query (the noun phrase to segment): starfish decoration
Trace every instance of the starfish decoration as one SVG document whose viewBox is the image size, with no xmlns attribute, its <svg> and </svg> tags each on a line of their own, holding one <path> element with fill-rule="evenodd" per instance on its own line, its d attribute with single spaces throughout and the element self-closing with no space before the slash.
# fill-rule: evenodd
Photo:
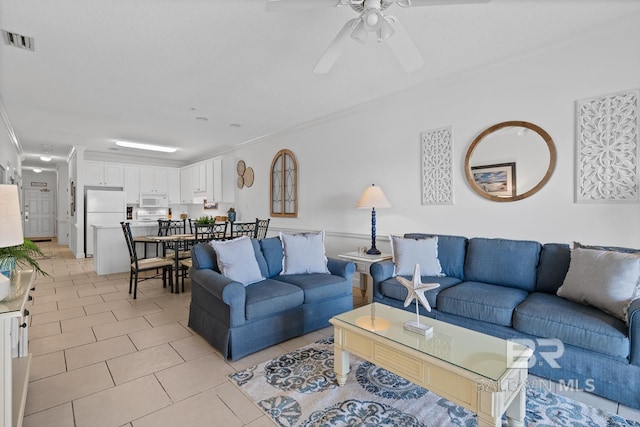
<svg viewBox="0 0 640 427">
<path fill-rule="evenodd" d="M 414 273 L 412 280 L 405 279 L 404 277 L 398 276 L 396 278 L 398 282 L 407 288 L 408 292 L 407 298 L 405 299 L 404 306 L 407 307 L 415 297 L 425 307 L 427 311 L 431 312 L 431 307 L 424 293 L 429 290 L 437 288 L 441 285 L 437 283 L 422 283 L 421 281 L 420 264 L 415 264 Z"/>
</svg>

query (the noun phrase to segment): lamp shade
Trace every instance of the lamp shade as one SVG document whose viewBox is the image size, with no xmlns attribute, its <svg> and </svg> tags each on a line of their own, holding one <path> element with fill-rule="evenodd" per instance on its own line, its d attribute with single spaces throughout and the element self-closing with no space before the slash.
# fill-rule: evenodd
<svg viewBox="0 0 640 427">
<path fill-rule="evenodd" d="M 20 205 L 18 193 L 18 186 L 4 184 L 0 186 L 0 247 L 6 247 L 19 245 L 23 243 L 24 239 L 23 234 Z"/>
<path fill-rule="evenodd" d="M 364 190 L 355 208 L 387 208 L 391 207 L 390 203 L 384 194 L 381 188 L 376 186 L 373 184 Z"/>
</svg>

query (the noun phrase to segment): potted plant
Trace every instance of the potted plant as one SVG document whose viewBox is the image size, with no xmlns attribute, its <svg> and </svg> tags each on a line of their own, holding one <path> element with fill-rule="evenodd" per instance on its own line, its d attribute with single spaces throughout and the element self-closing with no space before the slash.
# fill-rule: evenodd
<svg viewBox="0 0 640 427">
<path fill-rule="evenodd" d="M 209 216 L 202 216 L 195 220 L 195 222 L 199 225 L 207 225 L 215 223 L 215 219 L 213 217 Z"/>
<path fill-rule="evenodd" d="M 45 276 L 49 274 L 41 269 L 35 257 L 44 255 L 34 242 L 28 239 L 25 239 L 21 245 L 0 248 L 0 272 L 6 276 L 9 276 L 11 271 L 17 266 L 23 267 L 30 266 L 38 273 L 40 273 Z"/>
</svg>

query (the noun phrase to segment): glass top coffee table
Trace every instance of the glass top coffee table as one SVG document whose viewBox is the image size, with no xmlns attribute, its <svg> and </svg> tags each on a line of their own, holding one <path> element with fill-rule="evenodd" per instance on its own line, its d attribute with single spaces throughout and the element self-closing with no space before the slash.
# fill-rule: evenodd
<svg viewBox="0 0 640 427">
<path fill-rule="evenodd" d="M 506 413 L 510 426 L 524 426 L 527 371 L 528 363 L 532 350 L 523 345 L 425 317 L 420 316 L 420 322 L 433 327 L 433 332 L 426 336 L 405 330 L 403 325 L 407 321 L 416 319 L 416 314 L 378 303 L 373 303 L 334 317 L 329 321 L 334 327 L 334 368 L 339 385 L 344 385 L 349 371 L 349 355 L 353 354 L 402 377 L 476 413 L 479 426 L 501 426 L 501 416 Z"/>
</svg>

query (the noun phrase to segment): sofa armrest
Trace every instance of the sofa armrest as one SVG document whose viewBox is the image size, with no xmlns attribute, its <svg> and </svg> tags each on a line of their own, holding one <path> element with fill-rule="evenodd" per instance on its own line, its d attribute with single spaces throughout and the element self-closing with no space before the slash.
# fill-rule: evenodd
<svg viewBox="0 0 640 427">
<path fill-rule="evenodd" d="M 189 272 L 192 284 L 192 298 L 198 298 L 198 294 L 203 293 L 203 300 L 214 301 L 227 305 L 230 315 L 228 320 L 231 327 L 237 326 L 245 323 L 245 315 L 246 293 L 244 285 L 210 269 L 197 269 L 191 268 Z"/>
<path fill-rule="evenodd" d="M 380 289 L 380 283 L 394 276 L 394 264 L 392 260 L 386 260 L 371 264 L 370 270 L 370 274 L 373 280 L 373 297 L 375 302 L 376 297 L 382 297 Z"/>
<path fill-rule="evenodd" d="M 637 299 L 631 303 L 628 308 L 628 318 L 629 332 L 628 330 L 630 345 L 630 363 L 634 365 L 640 365 L 640 299 Z"/>
<path fill-rule="evenodd" d="M 329 272 L 333 275 L 341 276 L 347 280 L 351 281 L 355 272 L 355 263 L 341 259 L 335 258 L 327 258 L 328 262 L 327 265 Z"/>
</svg>

